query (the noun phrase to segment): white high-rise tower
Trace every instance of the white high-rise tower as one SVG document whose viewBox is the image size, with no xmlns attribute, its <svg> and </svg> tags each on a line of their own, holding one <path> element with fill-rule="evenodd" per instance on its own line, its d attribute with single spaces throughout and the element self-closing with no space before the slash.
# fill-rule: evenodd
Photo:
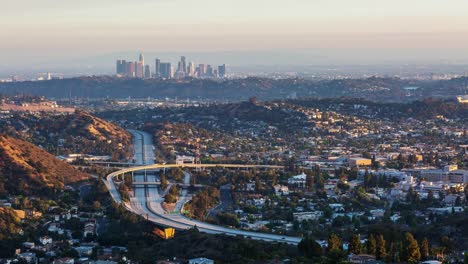
<svg viewBox="0 0 468 264">
<path fill-rule="evenodd" d="M 146 65 L 144 63 L 144 57 L 142 53 L 140 53 L 139 58 L 139 63 L 140 61 L 142 65 Z"/>
</svg>

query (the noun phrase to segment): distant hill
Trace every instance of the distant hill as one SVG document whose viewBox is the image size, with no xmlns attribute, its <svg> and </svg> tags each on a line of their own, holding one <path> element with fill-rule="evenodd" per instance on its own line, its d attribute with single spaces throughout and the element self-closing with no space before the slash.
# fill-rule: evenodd
<svg viewBox="0 0 468 264">
<path fill-rule="evenodd" d="M 187 98 L 196 99 L 200 98 L 214 100 L 244 101 L 251 97 L 255 96 L 262 100 L 283 99 L 289 97 L 340 97 L 344 96 L 356 98 L 365 98 L 377 101 L 397 102 L 414 100 L 429 97 L 453 98 L 457 95 L 465 93 L 468 82 L 468 78 L 459 78 L 450 80 L 434 81 L 405 80 L 397 78 L 380 78 L 376 77 L 361 79 L 307 80 L 298 78 L 286 79 L 251 78 L 228 80 L 190 79 L 182 80 L 166 80 L 152 79 L 148 80 L 119 78 L 107 76 L 85 77 L 46 81 L 5 83 L 0 83 L 0 94 L 26 94 L 41 95 L 51 98 L 68 98 L 72 97 L 91 98 L 163 98 L 167 97 L 183 99 Z"/>
<path fill-rule="evenodd" d="M 38 147 L 30 143 L 4 135 L 0 135 L 0 195 L 4 196 L 5 194 L 44 195 L 48 194 L 52 189 L 62 189 L 64 185 L 80 181 L 86 179 L 87 175 L 75 169 L 68 164 L 59 160 L 52 155 Z"/>
<path fill-rule="evenodd" d="M 64 121 L 68 124 L 61 123 L 67 127 L 63 127 L 64 133 L 71 134 L 79 135 L 91 140 L 104 141 L 114 141 L 122 143 L 130 143 L 131 135 L 127 131 L 120 127 L 104 120 L 100 118 L 94 116 L 89 113 L 83 111 L 77 110 L 73 116 L 67 116 L 68 118 Z"/>
<path fill-rule="evenodd" d="M 423 120 L 435 118 L 441 116 L 448 118 L 466 120 L 468 119 L 468 104 L 461 104 L 454 100 L 448 100 L 428 98 L 408 103 L 378 103 L 363 99 L 349 98 L 329 98 L 325 99 L 305 98 L 294 100 L 288 100 L 282 101 L 294 105 L 298 105 L 310 108 L 315 108 L 323 110 L 331 110 L 339 112 L 343 114 L 372 118 L 386 118 L 396 120 L 403 118 L 413 118 Z"/>
</svg>

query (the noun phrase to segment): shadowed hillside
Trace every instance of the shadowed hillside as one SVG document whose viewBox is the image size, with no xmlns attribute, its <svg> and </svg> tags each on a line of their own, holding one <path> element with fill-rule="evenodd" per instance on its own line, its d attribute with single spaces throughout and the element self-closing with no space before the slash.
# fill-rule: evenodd
<svg viewBox="0 0 468 264">
<path fill-rule="evenodd" d="M 78 171 L 68 164 L 59 160 L 47 152 L 32 144 L 9 136 L 0 135 L 0 195 L 10 194 L 39 195 L 45 195 L 54 189 L 62 189 L 64 185 L 80 181 L 86 179 L 88 175 Z"/>
</svg>

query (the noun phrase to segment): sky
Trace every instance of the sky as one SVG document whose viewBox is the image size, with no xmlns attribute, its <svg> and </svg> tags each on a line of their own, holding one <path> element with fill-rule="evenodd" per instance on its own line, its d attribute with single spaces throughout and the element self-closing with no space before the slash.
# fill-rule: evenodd
<svg viewBox="0 0 468 264">
<path fill-rule="evenodd" d="M 54 60 L 59 65 L 107 55 L 111 57 L 123 52 L 178 53 L 204 53 L 209 52 L 223 56 L 227 51 L 247 54 L 270 51 L 272 55 L 279 50 L 283 55 L 280 61 L 273 60 L 269 63 L 296 64 L 308 61 L 294 59 L 302 56 L 291 56 L 289 60 L 287 54 L 304 52 L 312 62 L 320 56 L 320 63 L 353 63 L 403 62 L 432 61 L 464 63 L 468 61 L 468 1 L 463 0 L 241 0 L 26 0 L 0 1 L 0 69 L 45 63 L 52 65 Z M 262 61 L 248 61 L 248 55 L 245 63 L 261 64 Z"/>
</svg>

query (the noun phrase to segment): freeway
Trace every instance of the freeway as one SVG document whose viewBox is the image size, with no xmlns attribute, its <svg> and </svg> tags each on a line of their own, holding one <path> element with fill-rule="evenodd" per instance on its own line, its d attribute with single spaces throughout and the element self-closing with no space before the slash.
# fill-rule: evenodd
<svg viewBox="0 0 468 264">
<path fill-rule="evenodd" d="M 164 199 L 156 185 L 144 185 L 143 188 L 134 188 L 134 195 L 131 199 L 123 205 L 130 211 L 143 216 L 149 220 L 161 226 L 172 227 L 181 230 L 189 229 L 195 226 L 202 232 L 213 234 L 222 234 L 248 237 L 254 239 L 272 242 L 282 242 L 292 244 L 297 244 L 301 241 L 301 237 L 294 237 L 241 230 L 214 225 L 188 218 L 179 213 L 185 203 L 191 199 L 186 190 L 183 190 L 180 198 L 176 205 L 177 213 L 173 214 L 169 214 L 162 208 L 161 204 Z M 134 176 L 134 181 L 139 183 L 150 182 L 155 182 L 159 179 L 146 172 L 157 170 L 164 168 L 185 167 L 191 168 L 204 167 L 257 168 L 263 168 L 282 169 L 282 166 L 262 165 L 217 164 L 154 164 L 154 149 L 151 136 L 147 133 L 135 130 L 128 130 L 133 135 L 134 151 L 134 159 L 139 166 L 124 169 L 110 174 L 106 178 L 105 183 L 113 199 L 119 203 L 123 202 L 117 189 L 114 182 L 114 177 L 126 173 L 131 172 Z M 186 172 L 184 179 L 184 185 L 190 182 L 190 175 Z"/>
</svg>

